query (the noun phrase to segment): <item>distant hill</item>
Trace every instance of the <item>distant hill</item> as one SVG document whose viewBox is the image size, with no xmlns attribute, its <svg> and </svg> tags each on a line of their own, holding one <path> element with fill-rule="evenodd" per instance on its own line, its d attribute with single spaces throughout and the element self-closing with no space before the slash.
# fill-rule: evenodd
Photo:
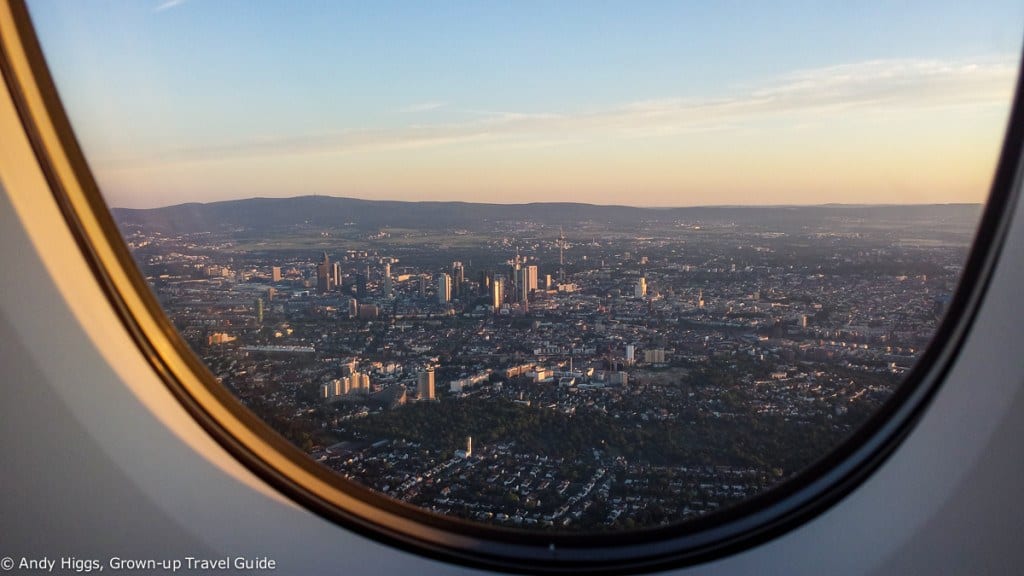
<svg viewBox="0 0 1024 576">
<path fill-rule="evenodd" d="M 112 213 L 120 225 L 138 225 L 147 230 L 171 233 L 216 231 L 234 228 L 275 228 L 306 223 L 316 226 L 333 227 L 349 223 L 368 229 L 391 227 L 427 229 L 432 228 L 450 228 L 485 229 L 497 222 L 523 220 L 549 225 L 570 225 L 575 222 L 590 221 L 607 224 L 611 227 L 627 226 L 644 221 L 728 222 L 769 226 L 789 226 L 835 219 L 898 223 L 946 222 L 959 225 L 972 225 L 982 208 L 976 204 L 920 205 L 820 205 L 816 206 L 643 208 L 622 206 L 607 206 L 576 203 L 537 203 L 509 205 L 457 202 L 425 202 L 377 201 L 325 196 L 302 196 L 290 198 L 257 198 L 206 203 L 191 203 L 151 209 L 113 208 Z"/>
</svg>

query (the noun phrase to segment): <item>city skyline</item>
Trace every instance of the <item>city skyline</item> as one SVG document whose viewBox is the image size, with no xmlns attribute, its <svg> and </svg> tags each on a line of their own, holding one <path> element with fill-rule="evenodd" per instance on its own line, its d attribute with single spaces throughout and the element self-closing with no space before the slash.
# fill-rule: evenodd
<svg viewBox="0 0 1024 576">
<path fill-rule="evenodd" d="M 473 522 L 541 532 L 612 533 L 677 524 L 727 508 L 784 482 L 836 447 L 882 406 L 912 370 L 948 311 L 970 246 L 979 207 L 954 206 L 872 209 L 828 208 L 698 210 L 699 218 L 666 211 L 657 219 L 625 209 L 614 226 L 579 209 L 567 224 L 533 218 L 540 213 L 500 209 L 505 215 L 455 229 L 421 208 L 419 222 L 404 220 L 390 231 L 348 223 L 324 227 L 281 202 L 271 212 L 288 216 L 271 224 L 243 205 L 220 214 L 248 213 L 245 225 L 193 206 L 167 221 L 150 211 L 113 211 L 134 256 L 174 326 L 228 391 L 315 461 L 369 490 L 436 514 Z"/>
<path fill-rule="evenodd" d="M 261 6 L 261 16 L 243 4 L 198 2 L 126 3 L 121 10 L 94 11 L 85 6 L 35 1 L 31 8 L 48 60 L 86 154 L 111 206 L 145 207 L 261 196 L 331 195 L 369 199 L 471 201 L 512 204 L 545 201 L 652 206 L 919 203 L 982 202 L 985 197 L 1001 142 L 1017 67 L 1024 8 L 995 1 L 984 10 L 951 3 L 806 8 L 794 3 L 770 8 L 696 7 L 651 3 L 624 11 L 616 6 L 475 5 L 335 4 L 315 8 Z"/>
</svg>

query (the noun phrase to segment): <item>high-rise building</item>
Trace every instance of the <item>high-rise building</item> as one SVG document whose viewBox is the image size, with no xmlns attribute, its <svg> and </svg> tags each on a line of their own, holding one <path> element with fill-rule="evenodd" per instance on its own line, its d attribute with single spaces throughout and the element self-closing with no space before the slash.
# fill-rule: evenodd
<svg viewBox="0 0 1024 576">
<path fill-rule="evenodd" d="M 257 298 L 254 303 L 255 307 L 256 317 L 258 324 L 262 324 L 264 317 L 264 303 L 262 298 Z"/>
<path fill-rule="evenodd" d="M 545 290 L 551 290 L 553 285 L 553 280 L 551 275 L 546 273 L 545 278 Z"/>
<path fill-rule="evenodd" d="M 282 278 L 281 266 L 273 266 L 272 269 L 272 282 L 280 282 Z"/>
<path fill-rule="evenodd" d="M 320 293 L 325 293 L 329 291 L 331 287 L 331 271 L 330 262 L 327 253 L 323 252 L 323 261 L 319 263 L 317 267 L 317 291 Z"/>
<path fill-rule="evenodd" d="M 534 291 L 538 289 L 538 267 L 535 265 L 531 265 L 526 267 L 527 275 L 527 291 Z"/>
<path fill-rule="evenodd" d="M 391 267 L 390 262 L 385 262 L 383 272 L 384 277 L 383 280 L 383 290 L 385 298 L 393 298 L 393 290 L 391 272 Z"/>
<path fill-rule="evenodd" d="M 356 274 L 356 297 L 361 300 L 367 298 L 367 282 L 368 280 L 366 274 Z"/>
<path fill-rule="evenodd" d="M 626 346 L 626 364 L 633 364 L 635 361 L 635 345 L 631 344 Z"/>
<path fill-rule="evenodd" d="M 340 262 L 334 262 L 332 268 L 332 276 L 331 278 L 333 286 L 332 287 L 336 289 L 342 285 L 342 271 Z"/>
<path fill-rule="evenodd" d="M 517 302 L 524 303 L 528 301 L 529 291 L 528 268 L 520 268 L 515 271 L 515 299 Z"/>
<path fill-rule="evenodd" d="M 500 308 L 504 301 L 504 279 L 500 277 L 495 277 L 490 281 L 491 289 L 491 304 L 496 310 Z"/>
<path fill-rule="evenodd" d="M 479 281 L 479 294 L 484 296 L 491 295 L 491 287 L 493 280 L 493 273 L 489 271 L 481 271 Z"/>
<path fill-rule="evenodd" d="M 435 400 L 435 373 L 434 368 L 430 367 L 418 375 L 418 392 L 420 400 Z"/>
<path fill-rule="evenodd" d="M 452 263 L 451 271 L 452 283 L 452 293 L 455 298 L 458 298 L 462 296 L 462 286 L 465 280 L 464 267 L 462 263 L 458 261 Z"/>
<path fill-rule="evenodd" d="M 467 437 L 467 441 L 465 450 L 455 450 L 456 457 L 463 458 L 470 458 L 472 455 L 472 436 Z"/>
<path fill-rule="evenodd" d="M 638 298 L 644 298 L 647 294 L 647 285 L 645 277 L 640 277 L 636 283 L 634 292 L 634 296 Z"/>
<path fill-rule="evenodd" d="M 446 273 L 441 273 L 436 276 L 437 282 L 437 299 L 440 304 L 445 304 L 451 301 L 451 277 Z"/>
</svg>

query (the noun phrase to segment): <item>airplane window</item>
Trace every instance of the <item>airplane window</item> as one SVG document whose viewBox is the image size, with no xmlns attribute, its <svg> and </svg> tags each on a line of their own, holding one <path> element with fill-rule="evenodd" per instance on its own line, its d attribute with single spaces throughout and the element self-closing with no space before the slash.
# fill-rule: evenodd
<svg viewBox="0 0 1024 576">
<path fill-rule="evenodd" d="M 882 449 L 911 419 L 910 397 L 922 401 L 969 302 L 973 261 L 981 261 L 1003 198 L 994 185 L 1020 64 L 1022 7 L 1009 1 L 740 6 L 729 3 L 259 3 L 176 0 L 102 3 L 31 0 L 26 7 L 63 107 L 111 223 L 160 309 L 154 315 L 189 370 L 214 400 L 182 395 L 199 412 L 216 399 L 277 454 L 241 449 L 239 454 L 319 512 L 405 546 L 472 563 L 592 561 L 605 570 L 652 567 L 692 545 L 703 550 L 686 561 L 713 556 L 723 538 L 764 533 L 810 501 L 827 502 L 833 485 Z M 310 488 L 285 472 L 285 460 L 308 476 Z M 332 489 L 345 496 L 348 508 L 321 494 Z"/>
</svg>

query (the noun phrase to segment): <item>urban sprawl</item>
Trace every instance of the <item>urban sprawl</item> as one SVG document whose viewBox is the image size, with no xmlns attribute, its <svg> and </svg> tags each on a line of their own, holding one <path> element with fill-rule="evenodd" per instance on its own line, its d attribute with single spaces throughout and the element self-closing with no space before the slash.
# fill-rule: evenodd
<svg viewBox="0 0 1024 576">
<path fill-rule="evenodd" d="M 631 229 L 604 230 L 594 222 L 545 225 L 520 221 L 495 221 L 474 230 L 361 229 L 351 224 L 329 229 L 302 223 L 258 241 L 254 230 L 174 234 L 125 225 L 128 243 L 172 322 L 221 383 L 265 421 L 319 462 L 351 481 L 429 512 L 512 528 L 580 532 L 598 532 L 665 525 L 713 512 L 774 487 L 838 445 L 887 398 L 925 348 L 945 311 L 966 254 L 967 240 L 915 239 L 898 230 L 851 223 L 749 229 L 726 222 L 639 222 Z"/>
</svg>

